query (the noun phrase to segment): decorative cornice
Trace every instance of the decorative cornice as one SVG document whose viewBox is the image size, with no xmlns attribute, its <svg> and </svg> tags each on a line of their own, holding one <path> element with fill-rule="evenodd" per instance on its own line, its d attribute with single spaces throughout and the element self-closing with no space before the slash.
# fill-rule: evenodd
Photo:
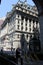
<svg viewBox="0 0 43 65">
<path fill-rule="evenodd" d="M 12 7 L 15 9 L 10 10 L 12 11 L 8 13 L 8 17 L 7 15 L 6 18 L 3 24 L 2 25 L 2 29 L 6 24 L 8 22 L 10 22 L 10 18 L 14 15 L 14 12 L 16 12 L 16 7 L 18 6 L 19 7 L 21 6 L 17 4 Z M 26 10 L 33 10 L 31 9 L 32 7 L 33 6 L 29 6 L 27 3 L 27 7 L 31 7 L 30 8 L 30 9 L 27 8 Z M 21 1 L 21 3 L 22 3 L 22 2 Z M 21 7 L 22 9 L 22 6 Z M 19 11 L 19 10 L 18 9 L 18 11 Z"/>
</svg>

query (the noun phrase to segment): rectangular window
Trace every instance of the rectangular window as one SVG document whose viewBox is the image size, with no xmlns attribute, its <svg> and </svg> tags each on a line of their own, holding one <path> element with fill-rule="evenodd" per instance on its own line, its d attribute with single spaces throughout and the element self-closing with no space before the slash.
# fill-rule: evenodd
<svg viewBox="0 0 43 65">
<path fill-rule="evenodd" d="M 33 20 L 33 25 L 35 22 L 35 20 Z"/>
<path fill-rule="evenodd" d="M 31 31 L 31 28 L 29 28 L 29 31 Z"/>
<path fill-rule="evenodd" d="M 19 19 L 19 14 L 18 17 Z"/>
<path fill-rule="evenodd" d="M 25 29 L 27 32 L 27 27 Z"/>
<path fill-rule="evenodd" d="M 19 30 L 19 26 L 18 24 L 18 28 Z"/>
<path fill-rule="evenodd" d="M 38 21 L 36 21 L 36 28 L 38 28 Z"/>
<path fill-rule="evenodd" d="M 27 26 L 27 21 L 25 25 Z"/>
<path fill-rule="evenodd" d="M 23 21 L 22 20 L 21 25 L 23 25 Z"/>
<path fill-rule="evenodd" d="M 18 33 L 18 37 L 19 39 L 19 35 Z"/>
<path fill-rule="evenodd" d="M 31 19 L 29 19 L 29 27 L 31 27 Z"/>
<path fill-rule="evenodd" d="M 22 22 L 24 18 L 22 15 Z"/>
<path fill-rule="evenodd" d="M 21 30 L 23 30 L 23 26 L 22 25 Z"/>
<path fill-rule="evenodd" d="M 28 33 L 26 37 L 27 37 L 28 40 Z"/>
<path fill-rule="evenodd" d="M 26 23 L 28 19 L 29 18 L 26 18 Z"/>
<path fill-rule="evenodd" d="M 19 25 L 19 20 L 18 23 Z"/>
</svg>

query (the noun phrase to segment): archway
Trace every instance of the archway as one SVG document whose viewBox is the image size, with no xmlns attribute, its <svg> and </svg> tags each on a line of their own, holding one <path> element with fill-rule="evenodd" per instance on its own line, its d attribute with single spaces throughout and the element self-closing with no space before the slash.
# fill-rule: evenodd
<svg viewBox="0 0 43 65">
<path fill-rule="evenodd" d="M 40 29 L 40 35 L 41 47 L 41 53 L 43 50 L 43 0 L 32 0 L 35 4 L 37 8 L 39 13 L 39 17 Z"/>
</svg>

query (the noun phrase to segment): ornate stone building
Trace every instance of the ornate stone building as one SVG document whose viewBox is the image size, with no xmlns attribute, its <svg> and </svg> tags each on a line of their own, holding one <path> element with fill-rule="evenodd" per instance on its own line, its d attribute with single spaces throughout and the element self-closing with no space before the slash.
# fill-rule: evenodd
<svg viewBox="0 0 43 65">
<path fill-rule="evenodd" d="M 20 49 L 21 47 L 21 42 L 20 44 L 21 35 L 24 34 L 25 36 L 25 38 L 28 43 L 27 45 L 29 49 L 29 43 L 30 37 L 33 37 L 34 35 L 34 27 L 36 30 L 37 28 L 40 33 L 39 21 L 38 23 L 38 12 L 36 6 L 31 6 L 28 4 L 27 4 L 26 0 L 25 2 L 19 1 L 18 1 L 16 5 L 13 5 L 13 7 L 11 11 L 9 12 L 7 12 L 6 18 L 1 27 L 1 34 L 0 38 L 1 40 L 1 44 L 3 44 L 2 48 L 4 49 L 2 50 L 7 50 L 8 51 L 12 49 L 15 50 L 19 47 Z"/>
</svg>

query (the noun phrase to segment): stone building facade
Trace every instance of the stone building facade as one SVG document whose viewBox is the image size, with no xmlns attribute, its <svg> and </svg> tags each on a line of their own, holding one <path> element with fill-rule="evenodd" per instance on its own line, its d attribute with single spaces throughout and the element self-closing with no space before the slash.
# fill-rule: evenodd
<svg viewBox="0 0 43 65">
<path fill-rule="evenodd" d="M 7 12 L 6 18 L 4 22 L 1 27 L 1 33 L 0 37 L 3 50 L 8 51 L 12 49 L 15 50 L 19 47 L 20 49 L 21 47 L 21 42 L 20 44 L 21 35 L 24 34 L 25 35 L 25 39 L 28 43 L 27 46 L 29 49 L 29 43 L 30 37 L 33 37 L 34 35 L 34 27 L 36 30 L 37 28 L 40 33 L 40 28 L 38 20 L 38 12 L 36 6 L 32 6 L 28 5 L 26 1 L 25 2 L 19 1 L 18 1 L 16 5 L 13 5 L 13 7 L 11 11 L 9 12 Z"/>
</svg>

